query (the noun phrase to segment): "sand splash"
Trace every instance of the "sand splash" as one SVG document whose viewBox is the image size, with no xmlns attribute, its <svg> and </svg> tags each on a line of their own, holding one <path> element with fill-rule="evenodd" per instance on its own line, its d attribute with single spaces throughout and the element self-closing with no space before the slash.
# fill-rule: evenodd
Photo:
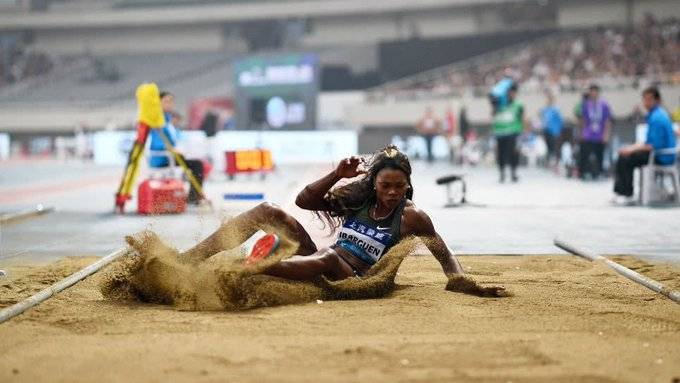
<svg viewBox="0 0 680 383">
<path fill-rule="evenodd" d="M 260 274 L 269 266 L 293 255 L 298 247 L 298 243 L 291 239 L 284 229 L 256 222 L 235 222 L 231 220 L 225 222 L 214 234 L 188 251 L 181 253 L 166 244 L 153 232 L 145 231 L 125 238 L 135 253 L 115 263 L 104 272 L 99 287 L 104 296 L 110 299 L 132 299 L 148 302 L 171 305 L 184 310 L 236 310 L 322 300 L 375 298 L 383 296 L 393 290 L 396 272 L 404 257 L 416 247 L 417 241 L 412 238 L 403 241 L 382 258 L 364 278 L 351 278 L 335 282 L 323 278 L 310 282 L 293 281 Z M 237 251 L 223 249 L 234 249 L 258 229 L 277 233 L 280 238 L 280 245 L 274 255 L 252 266 L 245 266 Z"/>
<path fill-rule="evenodd" d="M 394 290 L 396 273 L 404 258 L 418 246 L 420 241 L 414 237 L 404 239 L 381 258 L 364 277 L 332 281 L 322 277 L 310 282 L 295 281 L 260 274 L 268 267 L 295 254 L 299 244 L 290 237 L 285 229 L 258 222 L 237 222 L 233 219 L 223 223 L 215 233 L 188 251 L 181 253 L 166 244 L 152 231 L 144 231 L 125 238 L 134 253 L 111 265 L 103 274 L 98 286 L 105 297 L 110 299 L 137 300 L 145 302 L 171 305 L 181 310 L 239 310 L 262 307 L 309 302 L 317 300 L 358 299 L 380 298 Z M 254 265 L 246 266 L 236 247 L 259 229 L 276 233 L 280 236 L 280 245 L 272 256 Z M 450 278 L 446 289 L 478 295 L 493 295 L 468 278 Z"/>
</svg>

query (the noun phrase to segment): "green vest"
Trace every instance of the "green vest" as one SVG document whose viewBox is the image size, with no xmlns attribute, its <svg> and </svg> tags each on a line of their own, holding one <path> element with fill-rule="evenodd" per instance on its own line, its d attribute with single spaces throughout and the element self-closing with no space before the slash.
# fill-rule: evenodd
<svg viewBox="0 0 680 383">
<path fill-rule="evenodd" d="M 523 126 L 522 120 L 520 115 L 520 111 L 522 104 L 516 101 L 514 101 L 496 113 L 493 119 L 492 128 L 495 135 L 503 135 L 518 134 L 522 132 Z"/>
</svg>

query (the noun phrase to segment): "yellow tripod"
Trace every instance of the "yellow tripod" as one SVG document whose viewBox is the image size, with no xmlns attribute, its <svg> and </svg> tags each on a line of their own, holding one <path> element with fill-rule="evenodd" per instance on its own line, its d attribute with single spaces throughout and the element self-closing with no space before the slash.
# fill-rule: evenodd
<svg viewBox="0 0 680 383">
<path fill-rule="evenodd" d="M 128 159 L 122 179 L 115 197 L 115 211 L 122 214 L 124 211 L 125 202 L 131 198 L 131 193 L 148 136 L 151 129 L 157 129 L 160 137 L 165 147 L 172 155 L 176 162 L 183 170 L 186 177 L 198 195 L 200 200 L 207 201 L 203 193 L 201 186 L 187 166 L 181 155 L 176 151 L 168 138 L 162 130 L 164 123 L 164 117 L 160 105 L 160 98 L 158 89 L 155 83 L 141 85 L 137 88 L 136 95 L 138 106 L 138 112 L 137 135 L 132 148 L 129 154 Z"/>
</svg>

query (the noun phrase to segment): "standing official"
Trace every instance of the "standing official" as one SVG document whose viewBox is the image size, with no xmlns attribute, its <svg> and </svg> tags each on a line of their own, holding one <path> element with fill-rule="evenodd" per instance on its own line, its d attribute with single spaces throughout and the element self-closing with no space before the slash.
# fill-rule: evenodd
<svg viewBox="0 0 680 383">
<path fill-rule="evenodd" d="M 562 129 L 562 118 L 560 112 L 554 104 L 554 96 L 548 92 L 546 94 L 546 104 L 539 112 L 544 138 L 545 139 L 548 151 L 547 161 L 549 166 L 554 159 L 555 166 L 559 159 L 559 139 Z"/>
<path fill-rule="evenodd" d="M 505 182 L 505 169 L 508 164 L 511 170 L 511 178 L 512 182 L 518 182 L 517 169 L 519 161 L 519 152 L 517 146 L 517 140 L 523 129 L 524 106 L 516 99 L 516 95 L 518 88 L 514 83 L 509 89 L 507 93 L 507 103 L 503 106 L 495 108 L 492 125 L 493 132 L 495 136 L 497 144 L 497 162 L 499 167 L 500 175 L 499 182 Z"/>
<path fill-rule="evenodd" d="M 434 158 L 432 150 L 432 143 L 434 138 L 441 133 L 441 121 L 434 113 L 432 107 L 427 107 L 423 116 L 418 123 L 415 130 L 425 139 L 427 154 L 427 160 L 429 163 L 433 162 Z"/>
<path fill-rule="evenodd" d="M 594 84 L 589 87 L 587 99 L 583 101 L 581 108 L 581 128 L 580 133 L 578 169 L 580 178 L 585 180 L 585 174 L 589 172 L 595 180 L 600 176 L 603 168 L 604 152 L 605 146 L 608 141 L 611 129 L 611 118 L 610 107 L 605 101 L 600 98 L 600 87 Z M 593 166 L 591 157 L 595 155 L 595 162 Z"/>
</svg>

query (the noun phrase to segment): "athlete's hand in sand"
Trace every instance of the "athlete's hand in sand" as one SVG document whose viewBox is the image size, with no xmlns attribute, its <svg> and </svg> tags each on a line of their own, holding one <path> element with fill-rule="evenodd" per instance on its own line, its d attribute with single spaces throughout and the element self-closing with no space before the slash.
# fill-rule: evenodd
<svg viewBox="0 0 680 383">
<path fill-rule="evenodd" d="M 485 297 L 502 297 L 511 296 L 511 293 L 503 287 L 499 286 L 484 287 L 479 285 L 476 281 L 467 275 L 455 274 L 447 274 L 448 280 L 446 290 L 456 292 Z"/>
<path fill-rule="evenodd" d="M 365 161 L 362 157 L 352 156 L 352 157 L 346 158 L 341 161 L 336 168 L 335 173 L 337 177 L 344 178 L 352 178 L 362 174 L 367 173 L 363 165 Z"/>
</svg>

